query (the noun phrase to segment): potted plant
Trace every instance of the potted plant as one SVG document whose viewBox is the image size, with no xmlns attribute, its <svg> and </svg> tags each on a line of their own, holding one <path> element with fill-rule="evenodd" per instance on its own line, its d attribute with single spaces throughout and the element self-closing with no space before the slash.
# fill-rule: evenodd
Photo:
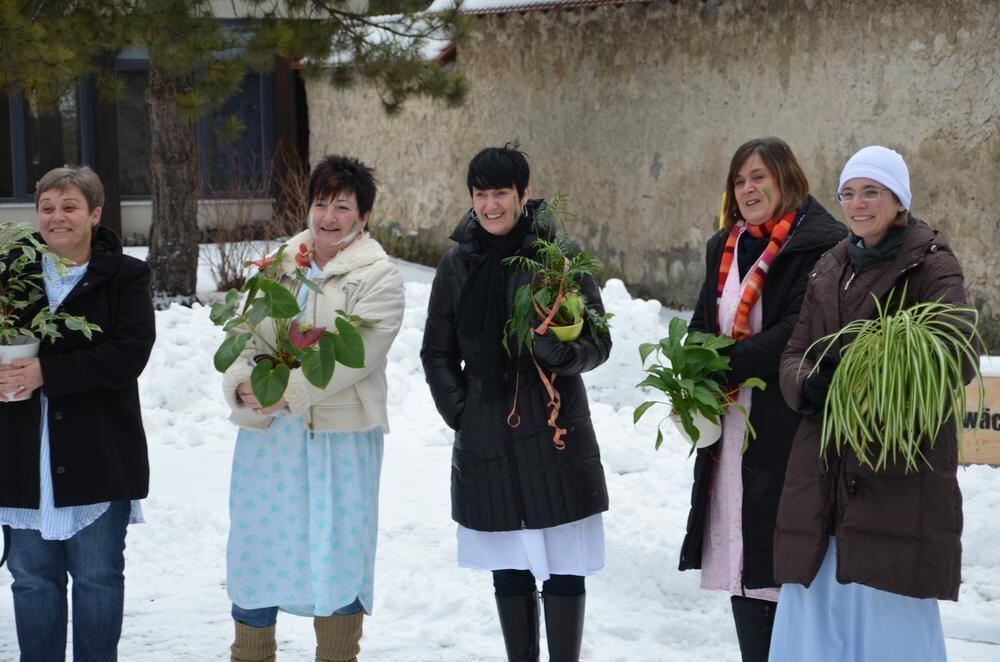
<svg viewBox="0 0 1000 662">
<path fill-rule="evenodd" d="M 983 407 L 984 391 L 977 348 L 985 346 L 977 329 L 978 313 L 976 309 L 926 301 L 905 308 L 906 289 L 904 285 L 898 308 L 876 301 L 876 315 L 871 319 L 859 319 L 814 342 L 806 351 L 805 356 L 818 346 L 824 346 L 810 374 L 818 370 L 821 361 L 847 337 L 854 336 L 842 354 L 832 379 L 824 407 L 820 449 L 823 458 L 831 442 L 839 454 L 845 444 L 862 463 L 877 471 L 884 469 L 890 461 L 902 458 L 906 473 L 919 469 L 920 462 L 929 465 L 921 450 L 921 444 L 926 438 L 933 447 L 939 429 L 952 418 L 959 438 L 966 406 L 965 365 L 974 366 L 980 394 L 979 412 Z M 887 300 L 893 301 L 894 290 Z"/>
<path fill-rule="evenodd" d="M 686 320 L 674 316 L 668 324 L 668 336 L 655 343 L 644 343 L 638 348 L 647 377 L 636 387 L 656 389 L 666 396 L 666 400 L 647 400 L 636 408 L 633 418 L 635 423 L 654 405 L 663 404 L 669 406 L 668 415 L 658 423 L 655 446 L 658 450 L 663 440 L 661 425 L 668 418 L 676 425 L 679 431 L 691 444 L 691 451 L 715 443 L 721 434 L 721 418 L 730 407 L 741 413 L 746 420 L 743 451 L 755 433 L 744 408 L 734 400 L 733 395 L 739 388 L 765 388 L 765 383 L 758 378 L 750 378 L 732 389 L 727 389 L 725 375 L 730 369 L 729 358 L 719 353 L 720 349 L 730 346 L 735 342 L 732 338 L 695 331 L 688 331 Z M 654 353 L 656 358 L 647 368 L 645 363 Z"/>
<path fill-rule="evenodd" d="M 266 350 L 250 358 L 254 364 L 250 379 L 252 390 L 262 407 L 268 407 L 280 401 L 287 388 L 292 368 L 301 368 L 307 381 L 318 388 L 325 388 L 333 377 L 336 362 L 351 368 L 362 368 L 364 364 L 364 343 L 358 328 L 373 323 L 338 309 L 334 331 L 323 327 L 311 327 L 298 321 L 301 310 L 294 293 L 304 286 L 322 295 L 322 289 L 307 278 L 305 269 L 310 263 L 307 246 L 301 244 L 290 270 L 284 255 L 286 246 L 282 245 L 275 254 L 259 260 L 247 261 L 246 266 L 257 265 L 258 271 L 248 278 L 240 289 L 229 289 L 224 300 L 211 306 L 210 319 L 229 334 L 214 354 L 214 366 L 220 372 L 225 372 L 241 355 L 253 337 Z M 273 335 L 260 333 L 262 324 L 273 325 Z M 292 278 L 292 290 L 287 289 L 281 281 L 286 275 Z"/>
<path fill-rule="evenodd" d="M 509 355 L 532 349 L 535 334 L 541 335 L 550 331 L 561 341 L 570 342 L 580 337 L 585 321 L 589 323 L 596 333 L 609 333 L 608 322 L 612 317 L 611 313 L 600 314 L 587 307 L 581 289 L 584 278 L 593 275 L 600 264 L 594 257 L 574 244 L 566 231 L 565 220 L 576 217 L 566 210 L 566 195 L 559 193 L 539 210 L 535 223 L 537 239 L 533 243 L 535 256 L 513 256 L 504 260 L 504 264 L 530 273 L 530 281 L 516 290 L 510 317 L 505 324 L 503 344 Z M 545 228 L 553 228 L 551 236 L 545 237 Z"/>
<path fill-rule="evenodd" d="M 504 264 L 530 273 L 529 281 L 515 292 L 511 314 L 505 324 L 502 343 L 509 356 L 519 355 L 526 351 L 534 361 L 533 346 L 535 336 L 550 333 L 562 342 L 571 342 L 579 338 L 586 322 L 595 334 L 609 334 L 610 313 L 600 314 L 586 305 L 582 290 L 584 279 L 593 276 L 600 262 L 572 242 L 565 227 L 565 218 L 576 218 L 565 209 L 566 196 L 560 193 L 540 208 L 533 223 L 537 239 L 533 242 L 534 256 L 515 255 L 504 260 Z M 567 432 L 557 424 L 561 400 L 554 385 L 556 374 L 546 375 L 536 360 L 538 375 L 549 395 L 549 427 L 553 428 L 553 444 L 560 451 L 566 447 L 561 437 Z M 520 423 L 515 409 L 508 415 L 507 422 L 514 428 Z"/>
<path fill-rule="evenodd" d="M 40 257 L 49 257 L 60 271 L 72 263 L 49 251 L 46 245 L 36 237 L 33 228 L 19 224 L 0 223 L 0 364 L 9 364 L 12 360 L 37 357 L 42 338 L 51 342 L 62 336 L 61 329 L 81 332 L 89 339 L 95 331 L 101 331 L 99 326 L 88 322 L 83 317 L 53 311 L 47 304 L 42 272 L 37 265 Z M 8 400 L 23 400 L 30 396 L 14 398 L 8 393 Z"/>
</svg>

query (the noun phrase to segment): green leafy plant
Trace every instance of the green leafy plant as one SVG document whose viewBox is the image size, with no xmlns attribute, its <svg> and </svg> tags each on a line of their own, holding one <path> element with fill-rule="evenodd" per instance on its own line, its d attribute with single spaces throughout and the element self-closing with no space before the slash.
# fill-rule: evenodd
<svg viewBox="0 0 1000 662">
<path fill-rule="evenodd" d="M 365 357 L 363 339 L 358 328 L 374 323 L 341 310 L 336 310 L 335 330 L 303 324 L 296 319 L 302 313 L 294 293 L 304 286 L 322 295 L 322 289 L 307 278 L 305 269 L 309 264 L 308 248 L 303 244 L 295 257 L 296 268 L 288 275 L 283 265 L 284 244 L 273 255 L 246 263 L 258 266 L 258 271 L 249 278 L 240 289 L 229 289 L 224 301 L 212 305 L 210 319 L 229 334 L 214 354 L 214 366 L 220 372 L 225 372 L 241 355 L 253 337 L 267 350 L 253 357 L 254 365 L 250 380 L 255 397 L 265 409 L 278 402 L 283 396 L 293 369 L 301 368 L 304 376 L 311 384 L 321 389 L 328 385 L 334 373 L 336 362 L 351 368 L 363 368 Z M 260 330 L 262 324 L 273 325 L 274 337 L 271 341 Z M 292 290 L 287 289 L 280 281 L 286 275 L 292 277 Z"/>
<path fill-rule="evenodd" d="M 823 411 L 820 452 L 824 458 L 830 443 L 834 444 L 838 454 L 847 446 L 861 462 L 877 471 L 902 458 L 906 473 L 918 469 L 920 461 L 931 467 L 920 447 L 925 439 L 932 447 L 942 426 L 952 418 L 959 438 L 966 405 L 964 370 L 966 365 L 974 366 L 979 385 L 981 413 L 984 393 L 977 348 L 985 346 L 977 330 L 978 313 L 976 309 L 926 301 L 905 308 L 906 289 L 904 285 L 899 305 L 895 308 L 876 300 L 876 315 L 871 319 L 857 320 L 814 342 L 806 351 L 805 357 L 816 347 L 825 345 L 809 375 L 814 373 L 825 356 L 850 339 L 834 373 Z"/>
<path fill-rule="evenodd" d="M 46 300 L 43 275 L 36 265 L 40 257 L 48 257 L 62 274 L 73 263 L 52 253 L 43 242 L 38 239 L 30 227 L 18 224 L 0 223 L 0 345 L 20 344 L 26 338 L 40 340 L 46 337 L 50 342 L 62 336 L 61 328 L 82 333 L 88 339 L 101 330 L 99 326 L 88 322 L 83 316 L 76 316 L 63 312 L 54 312 L 46 303 L 28 320 L 23 319 L 25 314 Z"/>
<path fill-rule="evenodd" d="M 536 232 L 541 228 L 554 227 L 556 233 L 550 238 L 539 237 L 533 244 L 535 256 L 514 256 L 504 260 L 504 264 L 531 273 L 530 282 L 518 288 L 515 294 L 511 315 L 505 325 L 503 345 L 509 354 L 520 353 L 526 349 L 530 351 L 536 333 L 544 333 L 551 327 L 569 327 L 585 322 L 597 333 L 607 334 L 612 313 L 600 314 L 586 305 L 581 289 L 584 277 L 593 276 L 600 263 L 587 252 L 578 248 L 571 240 L 565 226 L 566 219 L 576 219 L 566 208 L 567 195 L 559 193 L 541 209 L 535 221 Z"/>
<path fill-rule="evenodd" d="M 687 329 L 687 321 L 674 316 L 668 324 L 668 336 L 655 343 L 643 343 L 638 349 L 647 376 L 636 387 L 654 389 L 662 393 L 667 399 L 645 401 L 634 410 L 634 424 L 654 405 L 660 404 L 668 406 L 668 415 L 679 416 L 683 428 L 692 441 L 691 453 L 701 434 L 694 423 L 698 414 L 718 425 L 730 406 L 741 413 L 746 421 L 743 451 L 748 447 L 749 439 L 757 435 L 750 423 L 745 408 L 736 402 L 726 387 L 725 375 L 731 369 L 729 358 L 718 351 L 735 343 L 732 338 Z M 749 378 L 736 388 L 763 388 L 767 385 L 758 378 Z M 658 450 L 663 442 L 662 424 L 665 417 L 658 422 L 655 446 Z M 654 354 L 655 360 L 647 367 L 647 359 Z"/>
</svg>

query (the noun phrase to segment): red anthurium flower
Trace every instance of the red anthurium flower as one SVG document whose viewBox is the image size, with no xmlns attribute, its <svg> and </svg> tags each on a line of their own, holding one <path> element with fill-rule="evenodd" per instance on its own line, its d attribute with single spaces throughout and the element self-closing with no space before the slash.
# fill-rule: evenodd
<svg viewBox="0 0 1000 662">
<path fill-rule="evenodd" d="M 298 252 L 295 256 L 295 261 L 299 267 L 308 268 L 311 264 L 311 260 L 309 254 L 309 250 L 306 244 L 302 243 L 299 247 Z"/>
<path fill-rule="evenodd" d="M 300 324 L 297 320 L 293 320 L 290 325 L 288 335 L 289 342 L 298 349 L 306 349 L 316 344 L 322 338 L 326 331 L 326 327 L 311 326 L 304 324 Z"/>
<path fill-rule="evenodd" d="M 272 256 L 265 256 L 264 258 L 257 260 L 251 260 L 244 263 L 248 266 L 252 264 L 256 265 L 259 269 L 263 270 L 273 263 L 275 258 Z"/>
</svg>

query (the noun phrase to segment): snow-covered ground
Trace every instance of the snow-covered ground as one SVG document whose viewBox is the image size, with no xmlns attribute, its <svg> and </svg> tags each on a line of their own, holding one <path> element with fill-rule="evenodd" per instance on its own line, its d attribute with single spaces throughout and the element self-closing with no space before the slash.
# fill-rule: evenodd
<svg viewBox="0 0 1000 662">
<path fill-rule="evenodd" d="M 227 491 L 235 428 L 229 423 L 211 358 L 221 336 L 203 307 L 174 308 L 157 314 L 158 341 L 140 383 L 152 470 L 152 489 L 143 509 L 148 523 L 130 527 L 127 542 L 126 614 L 119 658 L 124 662 L 207 661 L 227 660 L 232 627 L 225 587 L 225 548 L 228 524 Z M 596 662 L 719 662 L 740 659 L 726 594 L 699 590 L 697 572 L 679 573 L 676 568 L 688 508 L 692 462 L 675 432 L 665 425 L 667 438 L 660 452 L 653 451 L 655 416 L 650 415 L 636 428 L 632 423 L 633 406 L 644 399 L 632 386 L 641 379 L 637 345 L 663 336 L 669 315 L 657 302 L 632 299 L 620 281 L 610 281 L 603 293 L 607 307 L 613 314 L 614 349 L 608 363 L 586 376 L 610 491 L 611 509 L 606 515 L 607 567 L 588 581 L 588 608 L 583 659 Z M 468 662 L 505 660 L 488 573 L 457 568 L 449 500 L 450 432 L 438 417 L 427 388 L 418 355 L 433 270 L 401 263 L 406 281 L 407 308 L 403 327 L 389 357 L 391 435 L 386 436 L 374 614 L 366 620 L 361 659 L 384 662 Z M 951 662 L 1000 660 L 1000 532 L 993 517 L 1000 508 L 1000 469 L 975 466 L 960 471 L 965 517 L 962 601 L 941 605 Z M 314 646 L 311 620 L 281 614 L 278 627 L 281 660 L 311 660 Z M 0 662 L 16 660 L 17 651 L 7 571 L 0 572 Z M 212 285 L 205 270 L 198 276 L 204 290 Z M 146 249 L 128 249 L 141 257 Z"/>
</svg>

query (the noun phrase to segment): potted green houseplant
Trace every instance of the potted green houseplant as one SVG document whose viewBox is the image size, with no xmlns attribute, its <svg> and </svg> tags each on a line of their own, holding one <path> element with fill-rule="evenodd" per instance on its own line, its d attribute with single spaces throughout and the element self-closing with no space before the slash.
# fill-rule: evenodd
<svg viewBox="0 0 1000 662">
<path fill-rule="evenodd" d="M 251 357 L 254 364 L 249 381 L 255 396 L 263 408 L 274 405 L 282 398 L 287 388 L 292 368 L 301 368 L 307 381 L 321 390 L 328 385 L 334 373 L 336 362 L 351 368 L 362 368 L 364 364 L 364 343 L 359 328 L 373 322 L 337 309 L 334 331 L 323 327 L 311 327 L 298 321 L 301 310 L 294 293 L 302 286 L 322 294 L 322 290 L 305 276 L 310 259 L 307 248 L 303 243 L 294 257 L 294 264 L 289 271 L 284 244 L 271 256 L 247 262 L 247 266 L 255 265 L 258 269 L 239 290 L 230 288 L 224 300 L 212 306 L 209 318 L 229 334 L 214 354 L 214 367 L 224 373 L 243 353 L 253 337 L 266 350 Z M 260 331 L 263 324 L 273 325 L 273 337 Z M 281 283 L 284 276 L 291 276 L 292 291 Z"/>
<path fill-rule="evenodd" d="M 825 457 L 830 444 L 834 443 L 838 454 L 847 446 L 862 463 L 877 471 L 884 469 L 890 461 L 903 460 L 906 474 L 919 469 L 921 461 L 929 466 L 920 448 L 926 438 L 932 445 L 941 427 L 951 418 L 960 439 L 962 422 L 966 410 L 965 365 L 974 365 L 980 393 L 979 411 L 983 408 L 984 391 L 977 348 L 985 346 L 977 329 L 978 313 L 976 309 L 935 302 L 924 302 L 905 307 L 906 290 L 905 285 L 896 307 L 876 300 L 876 315 L 870 319 L 859 319 L 816 341 L 805 351 L 807 357 L 818 345 L 822 350 L 810 374 L 815 373 L 828 353 L 837 351 L 843 341 L 854 336 L 842 354 L 833 376 L 824 406 L 820 448 L 821 457 Z M 894 292 L 890 292 L 888 300 L 894 301 Z"/>
<path fill-rule="evenodd" d="M 691 445 L 691 451 L 715 443 L 721 434 L 721 418 L 731 406 L 746 418 L 746 428 L 743 451 L 755 433 L 744 407 L 734 400 L 733 393 L 738 388 L 765 388 L 765 383 L 758 378 L 750 378 L 733 389 L 727 389 L 725 375 L 730 369 L 729 358 L 718 352 L 736 341 L 728 337 L 687 330 L 687 321 L 674 316 L 668 323 L 668 336 L 655 343 L 643 343 L 638 349 L 647 376 L 636 387 L 654 389 L 661 392 L 667 400 L 646 400 L 635 409 L 633 417 L 636 424 L 653 405 L 662 404 L 668 407 L 668 414 L 658 423 L 655 446 L 658 450 L 663 440 L 662 423 L 669 418 Z M 656 356 L 651 364 L 646 366 L 649 356 Z"/>
<path fill-rule="evenodd" d="M 503 264 L 530 273 L 529 281 L 516 290 L 510 316 L 505 324 L 502 344 L 510 357 L 526 352 L 534 359 L 533 349 L 535 336 L 550 333 L 562 342 L 572 342 L 581 335 L 586 323 L 594 334 L 609 334 L 610 313 L 600 313 L 587 306 L 582 290 L 584 279 L 593 276 L 599 265 L 597 260 L 573 243 L 565 227 L 565 218 L 576 218 L 565 209 L 566 196 L 560 193 L 540 208 L 534 221 L 536 239 L 532 245 L 534 251 L 532 256 L 518 255 L 503 260 Z M 561 401 L 554 383 L 557 377 L 554 373 L 547 375 L 540 365 L 535 362 L 539 377 L 549 395 L 550 416 L 547 424 L 553 429 L 553 443 L 560 451 L 566 447 L 561 437 L 567 432 L 557 424 Z M 514 408 L 508 416 L 508 424 L 516 428 L 520 420 Z"/>
<path fill-rule="evenodd" d="M 565 220 L 576 217 L 566 209 L 566 195 L 559 193 L 540 210 L 535 221 L 537 239 L 533 243 L 535 256 L 514 256 L 504 260 L 504 264 L 530 273 L 530 281 L 516 290 L 510 317 L 505 324 L 503 343 L 509 355 L 532 347 L 535 335 L 551 331 L 560 341 L 571 342 L 580 336 L 585 322 L 589 322 L 594 332 L 607 334 L 611 313 L 600 314 L 586 306 L 581 287 L 585 277 L 592 277 L 600 264 L 594 257 L 574 244 L 570 238 L 565 226 Z M 555 231 L 549 237 L 543 236 L 542 228 L 551 228 Z"/>
<path fill-rule="evenodd" d="M 40 257 L 48 256 L 60 270 L 71 263 L 50 252 L 44 243 L 39 240 L 31 227 L 18 224 L 0 223 L 0 364 L 9 364 L 12 360 L 37 357 L 42 338 L 52 341 L 62 336 L 62 329 L 81 332 L 89 339 L 95 331 L 100 331 L 99 326 L 88 322 L 82 317 L 54 311 L 47 305 L 42 272 L 36 265 Z M 13 399 L 11 394 L 5 394 L 11 400 L 23 400 L 29 396 Z"/>
</svg>

